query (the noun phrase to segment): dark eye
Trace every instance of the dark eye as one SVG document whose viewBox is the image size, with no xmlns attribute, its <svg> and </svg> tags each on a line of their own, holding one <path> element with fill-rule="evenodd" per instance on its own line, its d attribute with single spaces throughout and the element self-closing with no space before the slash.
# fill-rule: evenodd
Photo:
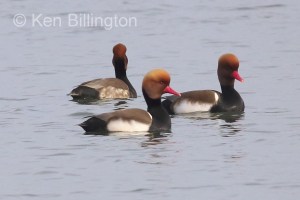
<svg viewBox="0 0 300 200">
<path fill-rule="evenodd" d="M 160 85 L 161 83 L 162 85 L 166 83 L 162 82 L 164 81 L 160 81 Z"/>
</svg>

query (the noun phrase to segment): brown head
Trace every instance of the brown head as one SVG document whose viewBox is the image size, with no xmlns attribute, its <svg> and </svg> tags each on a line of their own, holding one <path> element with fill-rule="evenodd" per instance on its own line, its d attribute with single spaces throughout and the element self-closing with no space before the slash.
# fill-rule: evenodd
<svg viewBox="0 0 300 200">
<path fill-rule="evenodd" d="M 126 53 L 127 49 L 125 45 L 121 43 L 117 44 L 113 47 L 113 58 L 112 62 L 115 68 L 119 68 L 123 67 L 126 71 L 127 69 L 128 59 L 126 55 Z"/>
<path fill-rule="evenodd" d="M 243 82 L 243 78 L 239 75 L 238 71 L 239 65 L 239 61 L 237 57 L 233 54 L 228 53 L 223 55 L 219 58 L 218 67 L 218 75 L 219 81 L 222 86 L 233 86 L 234 84 L 235 79 L 239 80 L 239 81 Z"/>
<path fill-rule="evenodd" d="M 165 70 L 161 69 L 155 69 L 153 70 L 152 70 L 145 75 L 143 80 L 142 87 L 143 91 L 146 93 L 149 98 L 154 99 L 160 99 L 162 94 L 167 93 L 173 94 L 179 96 L 181 94 L 175 91 L 169 86 L 170 82 L 170 75 Z"/>
<path fill-rule="evenodd" d="M 126 55 L 126 53 L 127 49 L 125 45 L 121 43 L 117 44 L 113 47 L 113 54 L 116 56 L 122 57 Z"/>
</svg>

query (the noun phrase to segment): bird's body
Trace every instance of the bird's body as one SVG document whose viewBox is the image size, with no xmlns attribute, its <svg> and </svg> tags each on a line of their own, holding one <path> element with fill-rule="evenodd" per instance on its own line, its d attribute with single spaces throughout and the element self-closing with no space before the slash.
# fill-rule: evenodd
<svg viewBox="0 0 300 200">
<path fill-rule="evenodd" d="M 116 44 L 113 49 L 114 56 L 112 61 L 114 66 L 116 78 L 104 78 L 96 79 L 82 83 L 77 87 L 71 91 L 70 95 L 76 100 L 87 99 L 117 99 L 136 98 L 137 96 L 136 92 L 134 88 L 131 84 L 127 77 L 126 73 L 128 61 L 126 54 L 126 49 L 125 45 L 121 44 Z"/>
<path fill-rule="evenodd" d="M 164 107 L 168 110 L 169 114 L 180 114 L 196 112 L 243 112 L 245 107 L 244 102 L 240 95 L 234 88 L 234 80 L 236 79 L 240 81 L 244 81 L 243 80 L 238 73 L 239 63 L 237 57 L 232 54 L 226 54 L 220 57 L 218 67 L 218 77 L 220 82 L 222 93 L 214 90 L 197 90 L 185 92 L 181 93 L 181 97 L 173 96 L 165 97 L 167 98 L 163 102 Z"/>
<path fill-rule="evenodd" d="M 169 75 L 166 71 L 159 69 L 151 71 L 145 75 L 142 86 L 143 94 L 147 104 L 147 111 L 140 109 L 135 108 L 129 109 L 120 110 L 116 111 L 93 116 L 84 122 L 79 125 L 87 132 L 107 133 L 112 132 L 153 132 L 170 131 L 171 127 L 171 120 L 167 112 L 161 103 L 161 95 L 164 93 L 170 93 L 176 95 L 181 95 L 169 87 L 170 79 Z"/>
</svg>

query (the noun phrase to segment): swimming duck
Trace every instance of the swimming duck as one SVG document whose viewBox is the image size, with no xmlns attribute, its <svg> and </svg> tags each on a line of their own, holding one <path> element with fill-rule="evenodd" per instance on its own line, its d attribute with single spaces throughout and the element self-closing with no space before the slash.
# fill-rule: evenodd
<svg viewBox="0 0 300 200">
<path fill-rule="evenodd" d="M 163 102 L 163 106 L 168 110 L 169 114 L 180 114 L 196 112 L 243 112 L 245 107 L 244 102 L 240 95 L 234 88 L 235 79 L 236 80 L 243 82 L 243 78 L 239 75 L 238 71 L 239 67 L 239 61 L 237 57 L 233 54 L 225 54 L 220 57 L 218 63 L 218 68 L 217 73 L 221 88 L 222 93 L 214 90 L 198 90 L 185 92 L 181 93 L 181 97 L 173 96 L 168 96 Z"/>
<path fill-rule="evenodd" d="M 168 93 L 180 96 L 180 93 L 176 92 L 169 86 L 170 82 L 170 75 L 165 70 L 161 69 L 156 69 L 147 73 L 144 77 L 142 84 L 142 90 L 144 98 L 147 104 L 147 111 L 140 109 L 136 108 L 120 110 L 116 111 L 93 116 L 84 122 L 79 125 L 87 132 L 100 132 L 104 133 L 113 132 L 153 132 L 170 131 L 171 127 L 171 120 L 169 115 L 161 103 L 161 97 L 163 93 Z"/>
<path fill-rule="evenodd" d="M 128 61 L 126 54 L 127 47 L 123 44 L 119 43 L 113 47 L 113 57 L 112 62 L 115 70 L 115 74 L 116 78 L 105 78 L 97 79 L 85 82 L 81 84 L 77 87 L 71 91 L 70 95 L 76 100 L 81 99 L 117 99 L 136 98 L 137 94 L 134 88 L 131 84 L 127 77 L 126 73 Z"/>
</svg>

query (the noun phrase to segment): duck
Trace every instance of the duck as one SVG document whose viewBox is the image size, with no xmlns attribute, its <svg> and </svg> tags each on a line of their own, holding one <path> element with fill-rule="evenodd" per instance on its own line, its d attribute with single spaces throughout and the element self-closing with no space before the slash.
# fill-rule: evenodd
<svg viewBox="0 0 300 200">
<path fill-rule="evenodd" d="M 113 46 L 113 56 L 112 63 L 114 67 L 115 71 L 115 78 L 104 78 L 96 79 L 82 83 L 70 92 L 70 96 L 72 96 L 74 100 L 91 99 L 120 99 L 137 98 L 137 94 L 136 91 L 128 79 L 126 73 L 127 69 L 128 61 L 126 54 L 127 49 L 125 45 L 120 43 Z"/>
<path fill-rule="evenodd" d="M 144 77 L 142 84 L 142 91 L 145 101 L 147 105 L 147 111 L 142 109 L 136 108 L 132 108 L 120 110 L 115 111 L 89 117 L 88 119 L 79 125 L 88 133 L 100 133 L 104 134 L 112 132 L 167 132 L 171 130 L 171 120 L 169 115 L 166 109 L 162 105 L 161 100 L 161 96 L 165 93 L 174 94 L 172 95 L 180 96 L 180 94 L 174 90 L 169 86 L 170 82 L 170 76 L 168 72 L 163 69 L 154 69 L 147 73 Z"/>
<path fill-rule="evenodd" d="M 182 114 L 198 112 L 209 112 L 213 113 L 224 112 L 230 112 L 239 113 L 244 112 L 245 106 L 244 102 L 242 98 L 239 93 L 235 90 L 234 85 L 236 79 L 241 82 L 245 81 L 238 72 L 239 66 L 239 61 L 236 55 L 228 53 L 221 56 L 218 61 L 218 66 L 217 73 L 221 88 L 222 93 L 214 90 L 196 90 L 192 91 L 182 92 L 180 97 L 174 96 L 168 96 L 162 103 L 164 107 L 165 107 L 169 114 Z"/>
</svg>

